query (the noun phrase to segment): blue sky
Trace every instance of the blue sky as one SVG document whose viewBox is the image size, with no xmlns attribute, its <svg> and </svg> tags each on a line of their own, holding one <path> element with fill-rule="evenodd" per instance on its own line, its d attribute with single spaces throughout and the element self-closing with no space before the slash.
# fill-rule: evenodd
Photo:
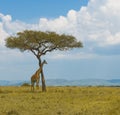
<svg viewBox="0 0 120 115">
<path fill-rule="evenodd" d="M 48 63 L 44 68 L 46 79 L 90 79 L 94 78 L 99 79 L 120 79 L 120 69 L 119 71 L 120 65 L 120 0 L 113 1 L 115 0 L 72 0 L 73 1 L 66 0 L 62 0 L 58 1 L 54 0 L 37 0 L 33 1 L 23 0 L 15 1 L 17 0 L 8 1 L 4 1 L 0 0 L 0 54 L 1 52 L 0 61 L 0 80 L 29 80 L 31 76 L 35 71 L 38 67 L 38 63 L 37 60 L 32 53 L 28 52 L 21 53 L 19 50 L 13 50 L 5 48 L 5 39 L 9 36 L 26 29 L 38 30 L 45 31 L 49 30 L 50 31 L 54 31 L 60 34 L 62 33 L 69 34 L 75 36 L 78 41 L 82 41 L 84 47 L 81 49 L 75 49 L 70 51 L 64 52 L 57 51 L 52 53 L 48 53 L 43 59 L 46 59 Z"/>
<path fill-rule="evenodd" d="M 79 10 L 81 6 L 86 5 L 88 2 L 88 0 L 75 0 L 77 1 L 71 0 L 73 1 L 65 0 L 58 0 L 60 1 L 52 0 L 35 0 L 37 1 L 30 0 L 32 1 L 27 0 L 23 0 L 15 1 L 17 0 L 12 0 L 12 2 L 10 1 L 4 1 L 0 0 L 0 9 L 1 13 L 6 14 L 10 14 L 12 16 L 13 20 L 21 20 L 25 22 L 28 21 L 28 22 L 33 21 L 33 23 L 35 23 L 34 21 L 39 21 L 37 20 L 41 17 L 52 18 L 60 17 L 58 16 L 63 15 L 65 16 L 69 10 L 73 9 L 75 10 Z"/>
</svg>

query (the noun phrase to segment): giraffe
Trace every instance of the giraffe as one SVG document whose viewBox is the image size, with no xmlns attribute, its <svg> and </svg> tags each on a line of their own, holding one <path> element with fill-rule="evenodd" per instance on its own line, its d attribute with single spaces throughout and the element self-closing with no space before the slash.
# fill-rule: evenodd
<svg viewBox="0 0 120 115">
<path fill-rule="evenodd" d="M 45 59 L 41 64 L 39 68 L 35 73 L 35 74 L 32 75 L 31 80 L 31 91 L 34 91 L 34 85 L 36 82 L 36 88 L 38 89 L 39 88 L 40 74 L 42 71 L 43 65 L 48 63 L 46 61 Z"/>
</svg>

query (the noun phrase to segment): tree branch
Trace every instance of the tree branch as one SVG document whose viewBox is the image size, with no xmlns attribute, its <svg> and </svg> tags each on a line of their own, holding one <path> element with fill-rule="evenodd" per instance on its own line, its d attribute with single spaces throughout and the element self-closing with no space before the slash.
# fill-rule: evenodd
<svg viewBox="0 0 120 115">
<path fill-rule="evenodd" d="M 37 55 L 33 49 L 30 49 L 30 50 L 37 58 Z"/>
<path fill-rule="evenodd" d="M 44 55 L 48 52 L 50 52 L 56 49 L 57 47 L 57 46 L 50 49 L 45 49 L 42 53 L 42 55 Z"/>
</svg>

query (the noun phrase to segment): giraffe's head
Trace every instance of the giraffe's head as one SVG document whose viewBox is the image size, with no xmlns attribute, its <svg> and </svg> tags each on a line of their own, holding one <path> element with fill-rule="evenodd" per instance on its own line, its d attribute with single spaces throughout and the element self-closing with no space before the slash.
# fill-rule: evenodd
<svg viewBox="0 0 120 115">
<path fill-rule="evenodd" d="M 45 61 L 44 59 L 43 64 L 48 64 L 46 60 Z"/>
</svg>

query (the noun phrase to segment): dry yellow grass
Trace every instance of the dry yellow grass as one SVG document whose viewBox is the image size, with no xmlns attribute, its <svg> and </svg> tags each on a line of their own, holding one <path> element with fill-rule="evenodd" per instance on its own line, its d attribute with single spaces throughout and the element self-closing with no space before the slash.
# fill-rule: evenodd
<svg viewBox="0 0 120 115">
<path fill-rule="evenodd" d="M 44 93 L 39 90 L 40 91 L 35 91 L 34 93 L 30 91 L 30 87 L 0 87 L 0 115 L 120 115 L 120 87 L 47 87 L 47 92 Z"/>
</svg>

